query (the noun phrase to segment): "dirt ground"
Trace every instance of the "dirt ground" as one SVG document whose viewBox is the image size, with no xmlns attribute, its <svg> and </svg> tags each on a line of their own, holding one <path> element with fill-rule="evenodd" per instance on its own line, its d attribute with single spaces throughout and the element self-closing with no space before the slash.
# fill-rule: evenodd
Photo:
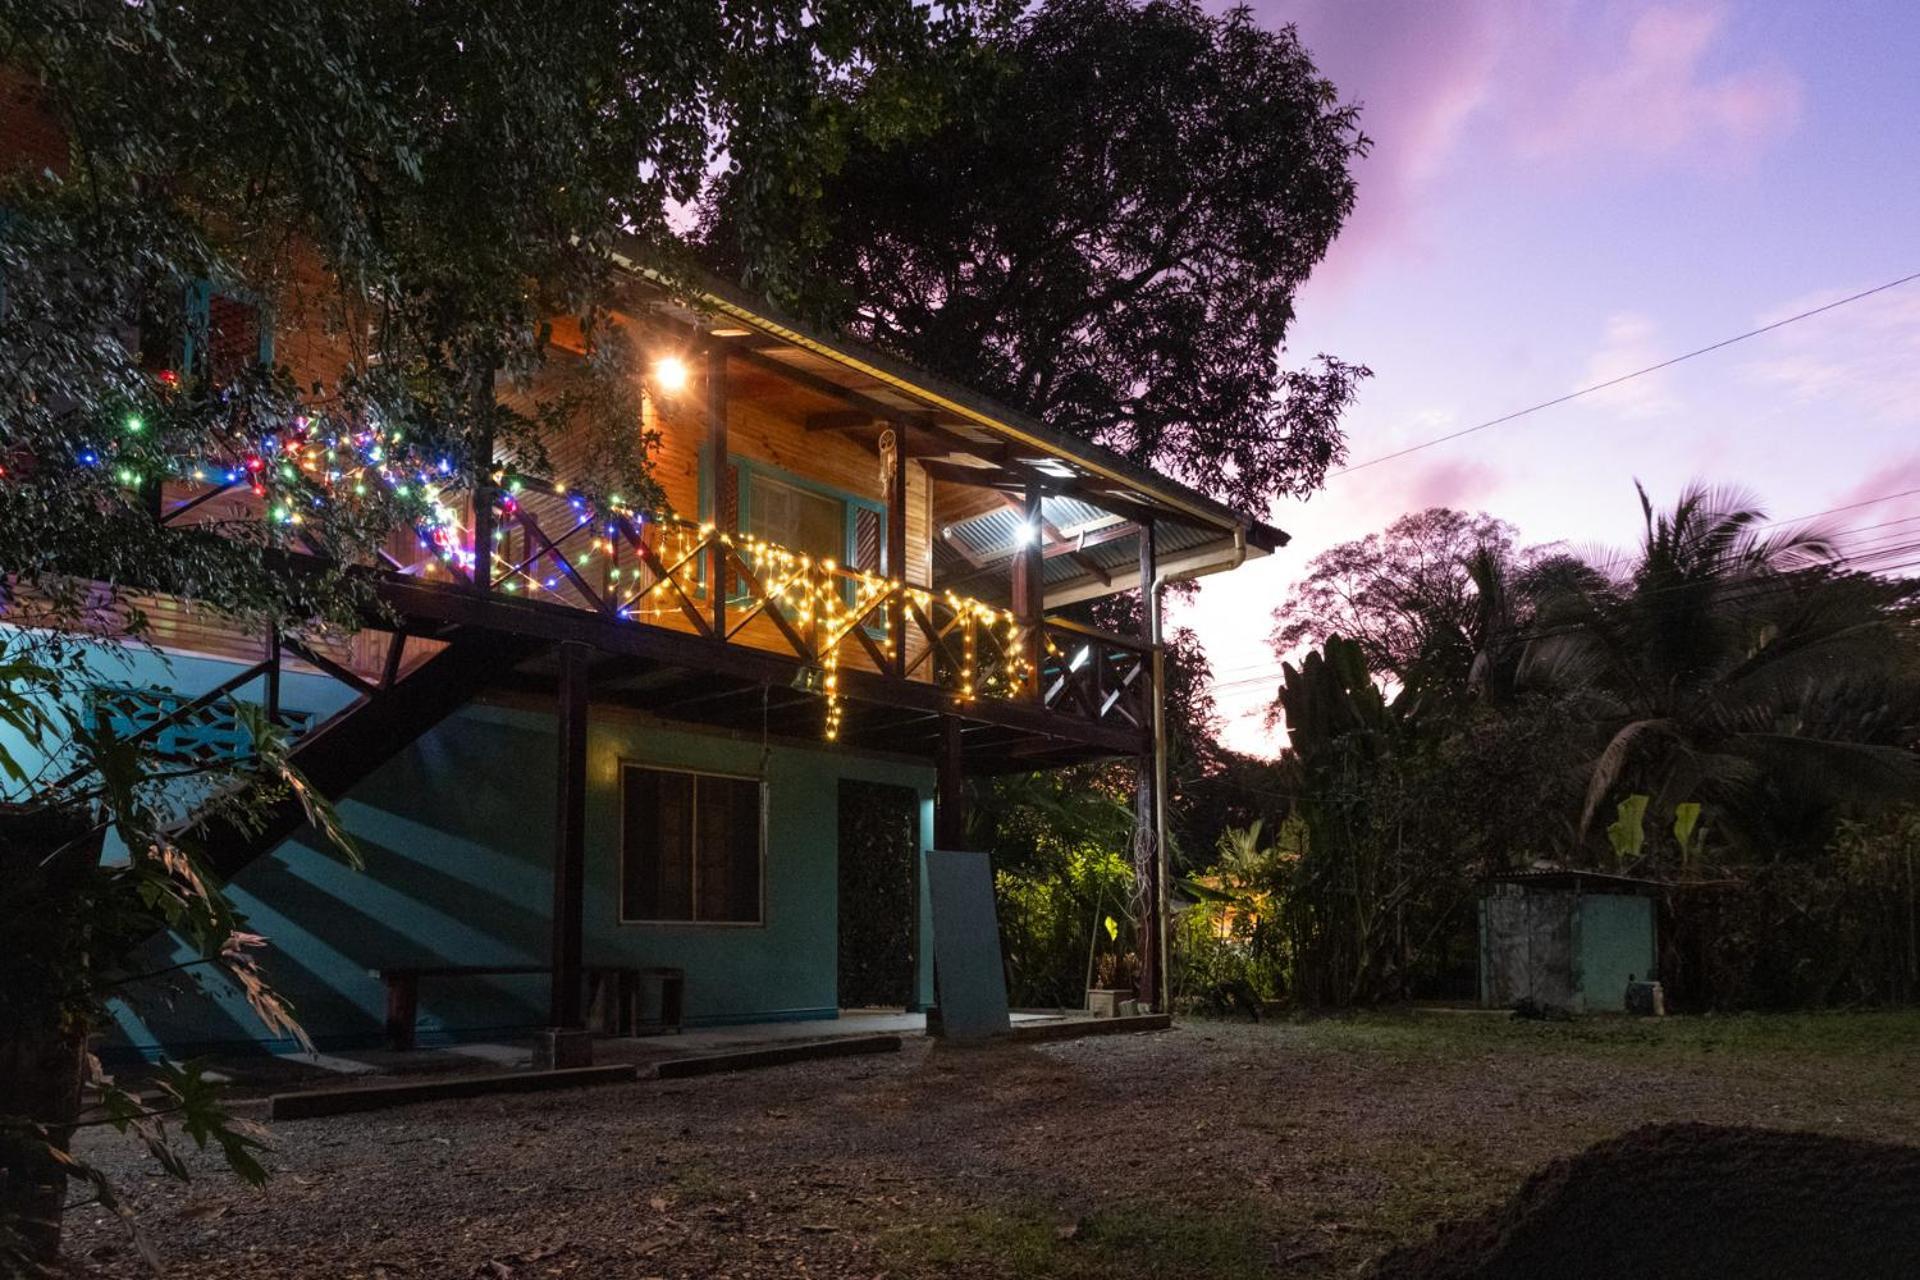
<svg viewBox="0 0 1920 1280">
<path fill-rule="evenodd" d="M 897 1056 L 843 1059 L 733 1076 L 459 1102 L 277 1126 L 268 1188 L 247 1190 L 203 1156 L 195 1183 L 182 1187 L 111 1135 L 89 1134 L 82 1151 L 113 1172 L 169 1269 L 178 1277 L 915 1276 L 1348 1276 L 1394 1247 L 1426 1241 L 1440 1222 L 1483 1212 L 1509 1198 L 1535 1167 L 1646 1123 L 1687 1120 L 1815 1131 L 1920 1145 L 1920 1015 L 1902 1014 L 1532 1024 L 1459 1012 L 1294 1025 L 1188 1022 L 1169 1032 L 1020 1047 L 961 1049 L 913 1041 Z M 89 1207 L 71 1215 L 69 1245 L 77 1276 L 148 1275 L 117 1220 Z"/>
</svg>

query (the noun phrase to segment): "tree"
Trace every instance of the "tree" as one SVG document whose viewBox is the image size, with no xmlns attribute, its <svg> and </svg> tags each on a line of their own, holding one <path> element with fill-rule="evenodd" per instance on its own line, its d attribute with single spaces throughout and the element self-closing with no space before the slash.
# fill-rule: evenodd
<svg viewBox="0 0 1920 1280">
<path fill-rule="evenodd" d="M 1913 585 L 1847 570 L 1830 536 L 1816 528 L 1776 528 L 1748 494 L 1696 484 L 1684 488 L 1671 510 L 1658 512 L 1640 489 L 1644 531 L 1638 554 L 1628 563 L 1595 566 L 1593 575 L 1542 596 L 1520 672 L 1522 683 L 1582 697 L 1603 740 L 1591 764 L 1581 826 L 1585 830 L 1608 799 L 1641 792 L 1651 797 L 1651 819 L 1665 826 L 1681 803 L 1706 802 L 1722 835 L 1759 854 L 1783 844 L 1822 844 L 1835 818 L 1920 795 L 1920 762 L 1912 726 L 1920 721 L 1920 695 L 1910 630 L 1900 619 Z"/>
<path fill-rule="evenodd" d="M 1319 645 L 1335 634 L 1357 643 L 1368 667 L 1406 686 L 1424 674 L 1464 687 L 1475 651 L 1482 612 L 1480 584 L 1489 578 L 1487 569 L 1476 575 L 1476 565 L 1491 566 L 1491 581 L 1505 581 L 1504 566 L 1515 558 L 1515 528 L 1482 512 L 1476 516 L 1440 506 L 1399 517 L 1381 532 L 1338 545 L 1312 558 L 1306 576 L 1275 611 L 1272 644 L 1277 656 L 1289 655 L 1304 645 Z"/>
<path fill-rule="evenodd" d="M 256 942 L 197 856 L 197 833 L 211 822 L 247 823 L 302 781 L 285 767 L 285 733 L 267 716 L 244 709 L 251 751 L 212 769 L 178 770 L 91 713 L 102 676 L 88 655 L 143 644 L 143 619 L 128 592 L 164 592 L 219 616 L 300 636 L 359 626 L 369 601 L 354 575 L 293 568 L 285 552 L 300 543 L 343 565 L 366 561 L 392 529 L 447 534 L 453 503 L 494 504 L 507 466 L 536 470 L 561 425 L 602 446 L 582 500 L 644 502 L 651 491 L 634 398 L 630 341 L 614 322 L 619 254 L 671 270 L 678 260 L 665 206 L 696 198 L 722 150 L 755 174 L 736 180 L 745 259 L 774 274 L 789 247 L 753 233 L 767 191 L 794 212 L 855 128 L 880 133 L 921 113 L 916 69 L 973 21 L 969 5 L 930 10 L 904 0 L 761 0 L 719 7 L 693 0 L 282 5 L 253 0 L 122 5 L 86 0 L 0 0 L 0 72 L 31 99 L 51 144 L 27 153 L 0 139 L 0 549 L 8 622 L 37 628 L 9 638 L 0 763 L 7 947 L 0 972 L 0 1253 L 42 1262 L 56 1246 L 72 1125 L 104 1122 L 143 1133 L 175 1173 L 157 1111 L 107 1087 L 82 1114 L 83 1048 L 109 991 L 124 991 L 132 943 L 170 927 L 250 996 L 269 1026 L 292 1027 L 250 961 Z M 223 365 L 186 301 L 217 291 L 325 351 L 293 353 L 282 366 Z M 162 484 L 216 471 L 248 478 L 259 514 L 183 531 L 156 520 Z M 202 1078 L 163 1076 L 184 1129 L 254 1175 L 248 1137 L 221 1117 Z M 554 316 L 577 320 L 588 355 L 558 391 L 537 388 Z M 127 848 L 124 863 L 103 858 L 109 826 Z M 311 817 L 331 829 L 326 807 L 309 794 Z M 529 388 L 516 409 L 501 392 Z"/>
<path fill-rule="evenodd" d="M 783 281 L 752 271 L 740 236 L 750 227 L 738 182 L 722 182 L 704 209 L 703 248 L 711 261 L 771 288 L 779 301 L 1231 502 L 1260 511 L 1277 495 L 1310 493 L 1344 452 L 1338 421 L 1366 370 L 1324 355 L 1309 369 L 1284 369 L 1279 360 L 1299 289 L 1354 205 L 1349 163 L 1367 148 L 1354 110 L 1317 71 L 1292 26 L 1265 31 L 1244 6 L 1213 17 L 1192 0 L 1049 0 L 957 62 L 936 126 L 924 132 L 858 130 L 818 204 L 828 216 L 787 220 L 811 271 Z"/>
</svg>

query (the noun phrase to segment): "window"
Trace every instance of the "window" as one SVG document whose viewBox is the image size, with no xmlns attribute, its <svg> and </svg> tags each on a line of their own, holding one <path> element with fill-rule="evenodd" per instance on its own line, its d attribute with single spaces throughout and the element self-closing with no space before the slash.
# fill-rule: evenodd
<svg viewBox="0 0 1920 1280">
<path fill-rule="evenodd" d="M 762 920 L 763 784 L 756 779 L 627 765 L 622 768 L 622 854 L 621 919 L 626 922 L 664 922 L 758 924 Z"/>
<path fill-rule="evenodd" d="M 847 555 L 847 504 L 841 500 L 816 491 L 797 486 L 755 469 L 748 474 L 749 493 L 746 506 L 748 525 L 745 532 L 816 559 L 844 560 Z"/>
<path fill-rule="evenodd" d="M 732 522 L 743 532 L 818 560 L 832 559 L 845 567 L 877 573 L 884 572 L 885 513 L 879 503 L 845 494 L 831 488 L 805 482 L 756 460 L 741 458 L 730 462 L 718 499 L 722 521 Z"/>
<path fill-rule="evenodd" d="M 271 328 L 259 304 L 247 298 L 216 291 L 211 282 L 201 281 L 188 288 L 187 323 L 181 354 L 182 366 L 204 377 L 213 389 L 226 388 L 256 365 L 272 363 L 273 341 Z"/>
</svg>

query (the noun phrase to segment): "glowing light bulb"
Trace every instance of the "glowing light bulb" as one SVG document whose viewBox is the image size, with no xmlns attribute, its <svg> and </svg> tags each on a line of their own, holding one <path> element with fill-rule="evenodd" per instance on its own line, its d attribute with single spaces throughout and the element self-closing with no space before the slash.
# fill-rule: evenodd
<svg viewBox="0 0 1920 1280">
<path fill-rule="evenodd" d="M 689 378 L 689 371 L 685 361 L 678 357 L 669 355 L 661 357 L 654 362 L 652 369 L 653 377 L 656 384 L 662 391 L 672 395 L 686 388 Z"/>
</svg>

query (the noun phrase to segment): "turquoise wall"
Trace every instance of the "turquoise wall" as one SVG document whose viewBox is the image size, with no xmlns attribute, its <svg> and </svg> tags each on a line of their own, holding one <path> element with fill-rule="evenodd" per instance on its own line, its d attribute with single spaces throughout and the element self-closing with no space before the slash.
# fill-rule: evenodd
<svg viewBox="0 0 1920 1280">
<path fill-rule="evenodd" d="M 1576 939 L 1577 985 L 1585 1010 L 1624 1012 L 1626 983 L 1631 979 L 1647 980 L 1656 968 L 1655 901 L 1648 897 L 1620 894 L 1582 894 L 1579 900 Z"/>
<path fill-rule="evenodd" d="M 758 738 L 674 726 L 595 706 L 590 726 L 584 937 L 588 963 L 679 966 L 687 969 L 687 1015 L 692 1024 L 833 1017 L 837 1009 L 838 784 L 848 778 L 910 786 L 919 793 L 922 845 L 931 845 L 933 770 L 919 762 L 866 757 L 790 742 L 764 748 Z M 273 945 L 266 969 L 320 1048 L 374 1045 L 383 1038 L 384 990 L 370 970 L 396 965 L 545 963 L 548 955 L 556 746 L 552 712 L 541 704 L 477 701 L 423 736 L 340 801 L 341 815 L 362 845 L 366 865 L 357 871 L 307 837 L 295 837 L 244 869 L 228 888 L 234 903 Z M 765 903 L 761 925 L 631 925 L 618 922 L 619 766 L 623 760 L 766 777 Z M 265 1033 L 235 994 L 203 980 L 175 993 L 148 989 L 115 1013 L 119 1031 L 107 1048 L 173 1054 L 266 1041 Z M 547 976 L 425 979 L 420 990 L 421 1041 L 482 1038 L 546 1022 Z M 115 669 L 112 681 L 203 692 L 233 672 L 232 664 L 175 658 L 170 670 L 148 656 L 137 670 Z M 287 708 L 328 714 L 347 700 L 346 690 L 324 677 L 289 677 L 282 687 Z M 931 927 L 922 886 L 918 999 L 931 1003 Z M 155 939 L 146 968 L 186 958 L 168 939 Z"/>
</svg>

